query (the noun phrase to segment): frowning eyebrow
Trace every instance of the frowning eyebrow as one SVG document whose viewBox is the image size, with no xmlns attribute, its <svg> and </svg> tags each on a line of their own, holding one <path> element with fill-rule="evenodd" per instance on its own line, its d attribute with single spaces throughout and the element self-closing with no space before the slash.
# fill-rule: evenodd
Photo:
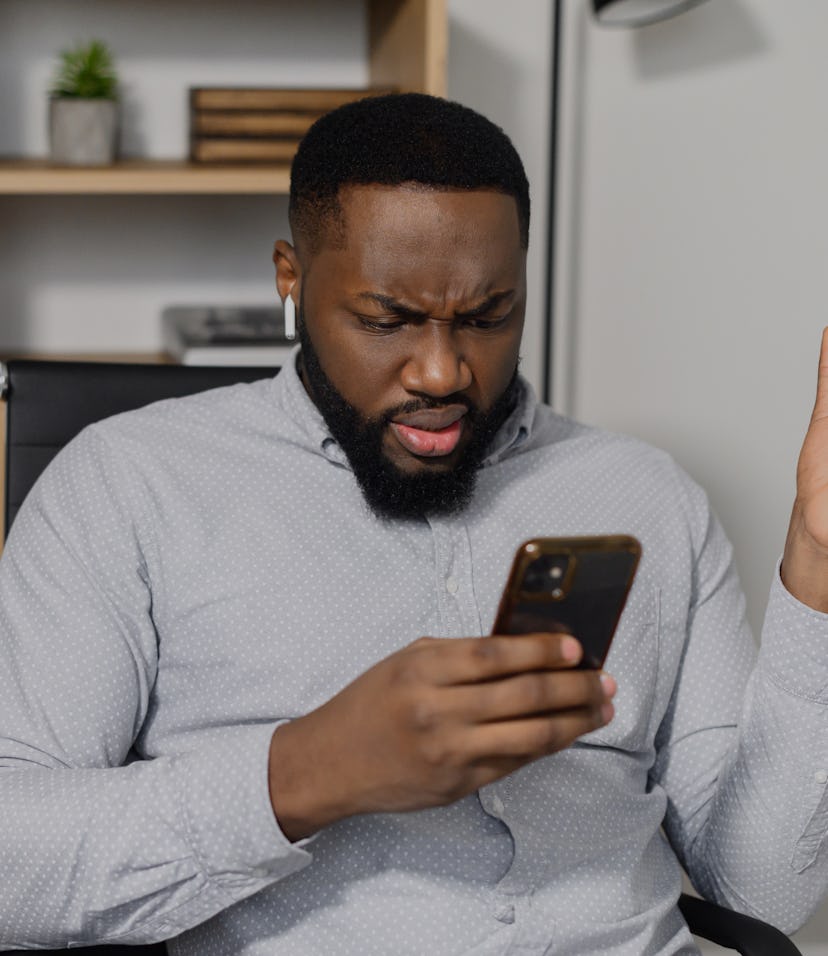
<svg viewBox="0 0 828 956">
<path fill-rule="evenodd" d="M 426 311 L 412 307 L 391 297 L 380 293 L 368 292 L 357 293 L 356 298 L 370 301 L 390 313 L 405 318 L 425 318 L 429 315 Z M 514 296 L 515 290 L 510 289 L 498 292 L 487 297 L 478 304 L 468 309 L 458 310 L 454 313 L 457 318 L 475 317 L 487 314 L 506 300 Z"/>
<path fill-rule="evenodd" d="M 464 318 L 486 315 L 504 302 L 515 296 L 515 290 L 510 289 L 494 293 L 484 300 L 478 305 L 466 310 L 458 310 L 455 314 L 457 317 Z"/>
</svg>

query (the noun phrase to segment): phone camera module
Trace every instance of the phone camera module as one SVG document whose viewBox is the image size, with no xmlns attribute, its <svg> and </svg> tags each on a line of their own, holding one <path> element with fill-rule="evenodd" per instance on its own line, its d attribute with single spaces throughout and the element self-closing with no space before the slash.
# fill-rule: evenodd
<svg viewBox="0 0 828 956">
<path fill-rule="evenodd" d="M 543 555 L 532 562 L 527 569 L 523 580 L 522 592 L 532 595 L 550 595 L 555 599 L 560 599 L 566 594 L 562 585 L 566 578 L 569 565 L 569 556 L 557 554 Z"/>
</svg>

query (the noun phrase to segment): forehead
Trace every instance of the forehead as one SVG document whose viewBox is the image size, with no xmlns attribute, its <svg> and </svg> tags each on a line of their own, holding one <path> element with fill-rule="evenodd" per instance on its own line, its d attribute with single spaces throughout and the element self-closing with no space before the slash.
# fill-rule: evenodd
<svg viewBox="0 0 828 956">
<path fill-rule="evenodd" d="M 399 186 L 350 186 L 340 192 L 341 228 L 334 242 L 324 242 L 316 258 L 324 261 L 327 275 L 382 284 L 392 277 L 406 276 L 413 282 L 422 282 L 427 274 L 430 282 L 438 281 L 483 284 L 500 281 L 501 276 L 513 282 L 521 275 L 525 262 L 525 250 L 521 247 L 517 204 L 512 196 L 492 190 L 435 189 L 414 184 Z"/>
<path fill-rule="evenodd" d="M 400 238 L 425 233 L 436 239 L 445 238 L 463 240 L 470 234 L 485 235 L 495 232 L 519 243 L 519 226 L 516 200 L 511 196 L 495 190 L 440 189 L 413 183 L 396 186 L 359 185 L 345 187 L 338 193 L 343 222 L 342 237 L 346 243 L 370 241 L 371 236 L 382 233 L 385 238 Z"/>
</svg>

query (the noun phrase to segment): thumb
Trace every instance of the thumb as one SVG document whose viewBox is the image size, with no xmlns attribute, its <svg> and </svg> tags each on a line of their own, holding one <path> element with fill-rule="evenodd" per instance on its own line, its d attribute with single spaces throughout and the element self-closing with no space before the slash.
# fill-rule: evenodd
<svg viewBox="0 0 828 956">
<path fill-rule="evenodd" d="M 797 470 L 797 496 L 806 505 L 811 498 L 817 495 L 825 498 L 828 491 L 828 326 L 823 330 L 818 373 L 816 396 L 809 426 L 800 453 Z M 824 518 L 826 540 L 828 544 L 828 509 Z"/>
<path fill-rule="evenodd" d="M 828 327 L 823 329 L 819 362 L 816 397 L 811 419 L 812 424 L 828 418 Z"/>
</svg>

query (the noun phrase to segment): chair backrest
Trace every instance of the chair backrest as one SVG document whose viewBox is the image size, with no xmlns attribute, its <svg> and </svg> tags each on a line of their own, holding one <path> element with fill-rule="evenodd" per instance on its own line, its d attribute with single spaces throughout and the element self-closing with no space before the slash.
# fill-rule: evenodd
<svg viewBox="0 0 828 956">
<path fill-rule="evenodd" d="M 120 412 L 131 410 L 161 399 L 179 397 L 213 388 L 273 376 L 279 369 L 259 367 L 218 367 L 82 362 L 16 360 L 5 363 L 5 395 L 7 403 L 4 525 L 6 535 L 20 506 L 37 478 L 58 451 L 87 425 Z"/>
</svg>

